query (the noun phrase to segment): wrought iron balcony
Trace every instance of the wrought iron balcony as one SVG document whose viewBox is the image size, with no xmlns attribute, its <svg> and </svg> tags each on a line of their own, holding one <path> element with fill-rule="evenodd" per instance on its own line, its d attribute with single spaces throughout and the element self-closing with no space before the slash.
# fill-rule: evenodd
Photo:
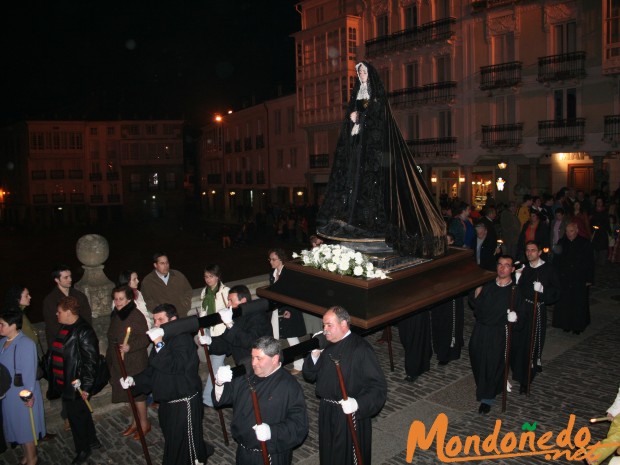
<svg viewBox="0 0 620 465">
<path fill-rule="evenodd" d="M 445 18 L 393 33 L 389 35 L 379 37 L 365 42 L 366 48 L 366 57 L 371 58 L 395 52 L 399 52 L 423 45 L 428 45 L 437 42 L 446 41 L 456 34 L 455 33 L 452 26 L 457 23 L 454 17 Z"/>
<path fill-rule="evenodd" d="M 73 203 L 84 203 L 84 194 L 82 193 L 70 193 L 70 202 Z"/>
<path fill-rule="evenodd" d="M 442 137 L 440 138 L 416 139 L 407 141 L 407 144 L 415 158 L 436 159 L 452 159 L 456 157 L 456 147 L 457 137 Z"/>
<path fill-rule="evenodd" d="M 585 67 L 585 61 L 586 53 L 582 51 L 543 57 L 538 58 L 538 75 L 537 80 L 543 83 L 545 82 L 585 78 L 586 74 Z"/>
<path fill-rule="evenodd" d="M 309 160 L 310 169 L 314 169 L 329 168 L 329 154 L 316 154 L 314 155 L 310 155 Z"/>
<path fill-rule="evenodd" d="M 538 137 L 537 144 L 549 146 L 552 145 L 566 145 L 584 142 L 585 122 L 585 118 L 573 118 L 571 119 L 545 120 L 538 122 Z"/>
<path fill-rule="evenodd" d="M 603 141 L 614 144 L 620 143 L 620 115 L 608 115 L 604 117 L 604 128 Z"/>
<path fill-rule="evenodd" d="M 521 83 L 522 77 L 521 79 L 522 62 L 517 61 L 482 67 L 480 68 L 481 76 L 480 90 L 487 90 L 500 88 L 511 87 Z"/>
<path fill-rule="evenodd" d="M 80 169 L 73 170 L 71 168 L 68 173 L 69 179 L 83 179 L 83 171 Z"/>
<path fill-rule="evenodd" d="M 97 194 L 95 195 L 91 195 L 90 198 L 90 202 L 93 204 L 99 204 L 103 203 L 103 199 L 104 199 L 103 195 L 99 195 Z"/>
<path fill-rule="evenodd" d="M 416 105 L 446 103 L 451 103 L 455 100 L 457 83 L 454 81 L 446 81 L 423 85 L 425 86 L 402 89 L 388 93 L 390 104 L 397 108 L 407 108 Z"/>
<path fill-rule="evenodd" d="M 482 125 L 482 138 L 481 147 L 489 149 L 498 148 L 502 148 L 517 147 L 521 145 L 523 137 L 523 123 L 517 123 L 513 124 L 491 125 Z"/>
<path fill-rule="evenodd" d="M 64 193 L 52 193 L 52 203 L 65 203 L 66 201 L 66 194 Z"/>
<path fill-rule="evenodd" d="M 90 173 L 89 176 L 89 180 L 92 181 L 101 181 L 102 179 L 102 175 L 99 171 L 98 173 Z"/>
<path fill-rule="evenodd" d="M 50 170 L 50 179 L 63 179 L 65 178 L 65 174 L 64 170 L 60 169 L 58 170 Z"/>
</svg>

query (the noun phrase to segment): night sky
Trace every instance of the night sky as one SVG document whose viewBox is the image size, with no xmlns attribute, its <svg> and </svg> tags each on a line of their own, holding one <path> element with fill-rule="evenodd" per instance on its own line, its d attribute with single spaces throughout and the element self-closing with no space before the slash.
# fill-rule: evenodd
<svg viewBox="0 0 620 465">
<path fill-rule="evenodd" d="M 24 118 L 94 119 L 143 117 L 164 118 L 184 117 L 194 124 L 204 123 L 215 113 L 229 108 L 234 110 L 275 97 L 279 85 L 285 94 L 294 92 L 295 58 L 293 33 L 300 29 L 300 17 L 295 8 L 296 0 L 242 0 L 102 1 L 42 0 L 4 3 L 0 36 L 0 53 L 2 68 L 0 75 L 0 125 Z"/>
</svg>

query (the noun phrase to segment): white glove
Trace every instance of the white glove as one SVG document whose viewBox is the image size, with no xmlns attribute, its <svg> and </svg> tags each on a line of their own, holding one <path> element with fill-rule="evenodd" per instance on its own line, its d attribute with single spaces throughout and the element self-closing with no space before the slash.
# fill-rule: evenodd
<svg viewBox="0 0 620 465">
<path fill-rule="evenodd" d="M 544 287 L 541 282 L 535 281 L 534 280 L 533 287 L 534 291 L 539 293 L 543 293 L 544 289 Z"/>
<path fill-rule="evenodd" d="M 228 308 L 221 310 L 218 312 L 221 318 L 223 323 L 227 325 L 231 323 L 232 323 L 232 318 L 233 312 L 231 307 L 228 307 Z"/>
<path fill-rule="evenodd" d="M 125 378 L 120 378 L 120 383 L 123 389 L 128 389 L 132 386 L 135 386 L 135 382 L 132 376 L 128 376 Z"/>
<path fill-rule="evenodd" d="M 232 380 L 232 371 L 230 366 L 229 365 L 225 365 L 218 368 L 218 370 L 216 374 L 216 384 L 220 385 L 227 382 L 231 382 Z"/>
<path fill-rule="evenodd" d="M 162 328 L 154 327 L 149 330 L 146 333 L 152 341 L 154 341 L 159 338 L 163 338 L 164 334 L 164 330 Z"/>
<path fill-rule="evenodd" d="M 253 428 L 255 430 L 256 436 L 259 441 L 266 441 L 271 439 L 271 432 L 270 427 L 267 423 L 263 423 L 259 425 L 254 425 Z"/>
<path fill-rule="evenodd" d="M 350 397 L 346 400 L 343 400 L 339 401 L 345 414 L 351 414 L 358 410 L 358 404 L 357 402 L 354 398 Z"/>
<path fill-rule="evenodd" d="M 513 311 L 509 311 L 508 313 L 508 317 L 507 317 L 509 322 L 513 323 L 517 321 L 517 313 Z"/>
<path fill-rule="evenodd" d="M 199 335 L 198 337 L 200 345 L 210 345 L 212 341 L 212 339 L 210 335 L 209 334 L 205 334 L 203 335 Z"/>
</svg>

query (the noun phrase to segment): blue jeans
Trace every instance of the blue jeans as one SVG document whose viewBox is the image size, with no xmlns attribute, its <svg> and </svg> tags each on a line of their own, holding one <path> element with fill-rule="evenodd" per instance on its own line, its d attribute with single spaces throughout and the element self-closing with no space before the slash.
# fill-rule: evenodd
<svg viewBox="0 0 620 465">
<path fill-rule="evenodd" d="M 213 384 L 210 376 L 209 375 L 204 388 L 203 395 L 203 403 L 209 407 L 213 407 L 213 403 L 211 395 L 213 388 Z M 225 361 L 226 355 L 210 355 L 210 358 L 214 375 L 216 376 L 219 367 L 223 366 Z"/>
</svg>

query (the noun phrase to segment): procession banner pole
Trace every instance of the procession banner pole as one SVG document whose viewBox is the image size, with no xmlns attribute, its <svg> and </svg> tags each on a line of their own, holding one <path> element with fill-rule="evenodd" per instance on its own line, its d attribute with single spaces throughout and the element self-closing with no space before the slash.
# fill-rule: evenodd
<svg viewBox="0 0 620 465">
<path fill-rule="evenodd" d="M 248 376 L 247 379 L 252 400 L 256 423 L 258 425 L 263 424 L 261 414 L 257 396 L 255 388 L 250 381 Z M 261 449 L 264 465 L 270 465 L 270 460 L 265 441 L 259 441 L 260 443 Z"/>
<path fill-rule="evenodd" d="M 152 465 L 150 457 L 146 443 L 139 416 L 137 410 L 134 398 L 131 392 L 131 389 L 125 389 L 127 394 L 134 418 L 145 458 L 148 465 Z M 120 346 L 117 342 L 115 345 L 115 350 L 117 357 L 122 377 L 127 378 L 127 374 L 124 362 L 120 348 Z"/>
<path fill-rule="evenodd" d="M 357 460 L 357 465 L 363 465 L 361 450 L 357 433 L 353 419 L 353 414 L 346 414 L 347 421 L 352 437 L 353 444 L 354 448 L 354 452 Z M 340 365 L 340 361 L 330 356 L 335 365 L 338 377 L 343 400 L 348 400 L 348 397 L 344 380 Z"/>
<path fill-rule="evenodd" d="M 213 369 L 207 345 L 203 345 L 204 350 L 209 374 L 213 387 L 215 382 L 215 378 Z M 223 434 L 225 445 L 228 446 L 229 442 L 227 432 L 223 415 L 223 413 L 220 409 L 216 409 L 218 414 L 221 427 Z M 200 327 L 200 334 L 204 336 L 204 329 Z"/>
</svg>

